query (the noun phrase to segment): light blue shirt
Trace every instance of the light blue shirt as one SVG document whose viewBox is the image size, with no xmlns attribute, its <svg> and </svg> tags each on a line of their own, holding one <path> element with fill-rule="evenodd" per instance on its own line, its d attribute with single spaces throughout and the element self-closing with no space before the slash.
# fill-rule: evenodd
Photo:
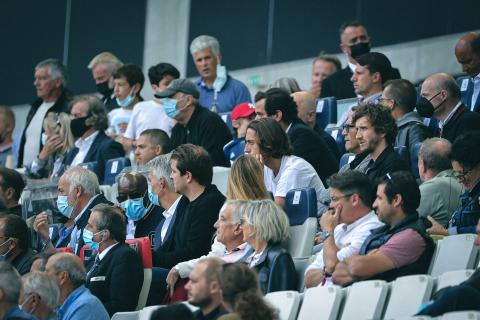
<svg viewBox="0 0 480 320">
<path fill-rule="evenodd" d="M 106 310 L 100 300 L 96 297 L 83 285 L 81 285 L 70 294 L 61 306 L 56 309 L 56 312 L 60 320 L 98 320 L 109 320 L 110 318 Z"/>
<path fill-rule="evenodd" d="M 251 97 L 248 88 L 240 81 L 228 76 L 227 80 L 223 88 L 218 93 L 216 104 L 216 112 L 219 113 L 231 112 L 234 107 L 241 103 L 247 102 L 251 102 Z M 204 107 L 211 110 L 214 103 L 214 97 L 215 93 L 213 88 L 208 87 L 201 78 L 196 82 L 200 95 L 199 104 Z"/>
</svg>

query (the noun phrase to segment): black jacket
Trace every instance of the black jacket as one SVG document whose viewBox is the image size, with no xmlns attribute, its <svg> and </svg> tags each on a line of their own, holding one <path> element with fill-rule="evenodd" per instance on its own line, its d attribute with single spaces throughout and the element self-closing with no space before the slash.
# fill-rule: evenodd
<svg viewBox="0 0 480 320">
<path fill-rule="evenodd" d="M 411 158 L 410 154 L 413 154 L 413 150 L 416 144 L 422 142 L 431 136 L 430 130 L 428 128 L 423 122 L 421 117 L 415 112 L 410 112 L 405 114 L 401 119 L 397 121 L 398 133 L 396 138 L 395 147 L 405 146 L 409 152 L 409 159 Z"/>
<path fill-rule="evenodd" d="M 25 126 L 21 137 L 19 149 L 18 159 L 17 163 L 18 167 L 23 167 L 24 148 L 26 141 L 26 130 L 28 127 L 38 109 L 43 102 L 42 98 L 38 98 L 37 100 L 33 102 L 27 116 Z M 46 112 L 54 112 L 58 113 L 61 112 L 68 113 L 68 108 L 69 104 L 73 97 L 73 93 L 64 87 L 61 94 L 57 100 L 51 108 Z M 38 138 L 38 144 L 39 148 L 38 153 L 41 149 L 43 147 L 41 143 L 41 134 Z M 42 134 L 43 132 L 43 124 L 42 126 Z"/>
<path fill-rule="evenodd" d="M 260 287 L 263 294 L 277 291 L 296 290 L 297 284 L 297 278 L 294 264 L 291 255 L 279 244 L 270 244 L 265 250 L 254 268 L 257 269 Z"/>
<path fill-rule="evenodd" d="M 294 155 L 304 159 L 312 165 L 325 185 L 328 177 L 338 171 L 338 162 L 325 141 L 321 138 L 317 132 L 310 128 L 300 120 L 296 119 L 292 123 L 287 133 L 292 145 Z"/>
<path fill-rule="evenodd" d="M 123 148 L 123 146 L 106 135 L 103 131 L 99 131 L 85 157 L 83 163 L 92 162 L 97 162 L 97 166 L 96 173 L 101 185 L 103 182 L 104 174 L 106 162 L 111 159 L 122 157 L 125 155 Z M 79 150 L 76 146 L 66 154 L 64 161 L 64 165 L 70 165 L 79 151 Z"/>
<path fill-rule="evenodd" d="M 480 114 L 469 110 L 462 104 L 456 111 L 451 118 L 441 130 L 441 137 L 446 139 L 453 143 L 456 138 L 466 133 L 471 131 L 480 130 Z"/>
<path fill-rule="evenodd" d="M 370 164 L 367 166 L 366 173 L 372 182 L 375 182 L 377 178 L 383 178 L 387 173 L 391 173 L 404 170 L 409 171 L 410 169 L 409 165 L 394 151 L 393 147 L 387 147 L 378 157 L 375 161 L 371 160 Z"/>
<path fill-rule="evenodd" d="M 206 187 L 203 193 L 187 205 L 185 203 L 186 199 L 180 200 L 177 209 L 174 229 L 170 236 L 157 251 L 153 251 L 153 266 L 170 269 L 179 262 L 185 261 L 205 255 L 210 251 L 212 239 L 215 230 L 213 226 L 217 219 L 220 210 L 226 198 L 220 192 L 214 184 Z M 185 206 L 184 210 L 180 211 L 181 206 Z"/>
<path fill-rule="evenodd" d="M 86 286 L 91 292 L 94 295 L 102 302 L 110 316 L 117 312 L 130 311 L 134 311 L 136 308 L 141 289 L 144 281 L 142 263 L 137 253 L 127 245 L 123 243 L 118 243 L 105 255 L 96 268 L 89 273 Z"/>
</svg>

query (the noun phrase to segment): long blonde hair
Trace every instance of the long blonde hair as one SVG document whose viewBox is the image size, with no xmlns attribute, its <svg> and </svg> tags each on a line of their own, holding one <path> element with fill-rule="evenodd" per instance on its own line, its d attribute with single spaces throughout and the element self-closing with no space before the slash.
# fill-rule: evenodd
<svg viewBox="0 0 480 320">
<path fill-rule="evenodd" d="M 59 113 L 49 112 L 45 118 L 43 122 L 43 128 L 45 132 L 49 131 L 53 131 L 55 134 L 59 134 L 63 141 L 63 147 L 57 152 L 64 155 L 74 147 L 74 139 L 70 127 L 70 117 L 65 113 Z"/>
<path fill-rule="evenodd" d="M 265 185 L 263 171 L 263 166 L 253 155 L 241 155 L 233 164 L 228 178 L 227 189 L 227 199 L 236 200 L 252 200 L 271 199 Z"/>
</svg>

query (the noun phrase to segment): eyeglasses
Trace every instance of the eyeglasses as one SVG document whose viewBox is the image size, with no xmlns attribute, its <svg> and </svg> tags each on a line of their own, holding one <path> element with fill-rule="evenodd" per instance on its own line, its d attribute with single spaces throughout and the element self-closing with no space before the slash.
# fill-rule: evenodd
<svg viewBox="0 0 480 320">
<path fill-rule="evenodd" d="M 343 198 L 347 198 L 353 195 L 354 194 L 349 194 L 345 195 L 337 197 L 331 197 L 331 202 L 336 202 Z"/>
<path fill-rule="evenodd" d="M 385 102 L 390 101 L 396 101 L 393 99 L 389 98 L 385 98 L 381 97 L 383 98 L 378 99 L 378 104 L 385 105 Z"/>
<path fill-rule="evenodd" d="M 467 174 L 468 175 L 472 170 L 473 169 L 469 169 L 469 170 L 461 172 L 455 171 L 452 172 L 453 177 L 454 177 L 459 180 L 464 180 Z"/>
<path fill-rule="evenodd" d="M 146 192 L 142 195 L 141 193 L 137 191 L 133 191 L 133 192 L 125 194 L 124 194 L 117 196 L 117 201 L 120 203 L 125 201 L 129 199 L 135 199 L 144 198 L 146 194 Z"/>
<path fill-rule="evenodd" d="M 347 123 L 346 123 L 342 126 L 342 130 L 346 131 L 348 133 L 351 129 L 355 129 L 355 126 Z"/>
</svg>

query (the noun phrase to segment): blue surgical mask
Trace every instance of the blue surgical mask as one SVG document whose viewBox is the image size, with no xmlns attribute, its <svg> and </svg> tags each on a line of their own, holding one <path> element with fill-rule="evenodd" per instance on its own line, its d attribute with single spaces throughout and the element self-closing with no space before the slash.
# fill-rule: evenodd
<svg viewBox="0 0 480 320">
<path fill-rule="evenodd" d="M 213 84 L 213 89 L 214 87 L 215 92 L 220 92 L 221 90 L 224 86 L 227 80 L 227 74 L 226 67 L 220 64 L 217 64 L 216 69 L 216 78 Z"/>
<path fill-rule="evenodd" d="M 68 203 L 68 196 L 64 196 L 62 195 L 57 197 L 57 207 L 62 215 L 63 215 L 68 218 L 70 218 L 73 210 L 73 206 Z"/>
<path fill-rule="evenodd" d="M 136 199 L 129 199 L 121 203 L 120 202 L 120 207 L 124 209 L 127 216 L 130 220 L 137 221 L 141 219 L 145 214 L 146 213 L 146 209 L 143 203 L 143 198 L 138 198 Z"/>
<path fill-rule="evenodd" d="M 96 233 L 95 234 L 91 231 L 87 229 L 85 229 L 83 230 L 83 234 L 82 236 L 85 244 L 89 246 L 88 247 L 94 250 L 98 250 L 99 246 L 101 242 L 95 242 L 93 239 L 94 236 L 102 232 L 103 232 L 103 230 Z"/>
<path fill-rule="evenodd" d="M 42 133 L 41 137 L 41 141 L 42 145 L 45 145 L 48 137 L 45 133 Z"/>
<path fill-rule="evenodd" d="M 157 206 L 160 206 L 158 196 L 159 195 L 153 194 L 152 187 L 149 183 L 148 188 L 148 197 L 151 203 Z"/>
<path fill-rule="evenodd" d="M 125 99 L 121 100 L 117 97 L 116 96 L 116 101 L 119 106 L 122 107 L 126 107 L 130 105 L 133 101 L 135 98 L 135 94 L 132 88 L 132 90 L 128 96 Z"/>
<path fill-rule="evenodd" d="M 9 253 L 12 250 L 9 250 L 9 251 L 2 255 L 0 255 L 0 262 L 2 262 L 6 261 L 6 258 Z M 11 240 L 10 238 L 8 239 L 4 242 L 1 245 L 0 243 L 0 247 L 2 247 Z"/>
<path fill-rule="evenodd" d="M 164 110 L 167 116 L 173 119 L 177 116 L 180 111 L 176 109 L 177 101 L 176 99 L 169 98 L 165 98 L 161 100 L 164 107 Z"/>
</svg>

